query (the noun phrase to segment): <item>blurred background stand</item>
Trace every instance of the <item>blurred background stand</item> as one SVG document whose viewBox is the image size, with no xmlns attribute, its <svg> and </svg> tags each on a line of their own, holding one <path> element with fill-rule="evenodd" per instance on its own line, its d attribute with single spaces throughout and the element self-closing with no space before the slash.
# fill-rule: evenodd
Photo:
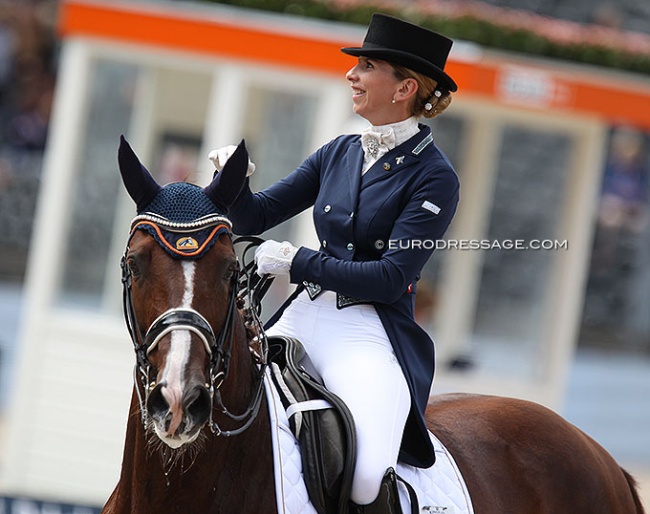
<svg viewBox="0 0 650 514">
<path fill-rule="evenodd" d="M 189 180 L 204 184 L 212 176 L 208 150 L 244 139 L 259 170 L 252 179 L 256 191 L 278 180 L 318 147 L 342 132 L 359 131 L 365 123 L 351 114 L 350 89 L 343 76 L 353 62 L 338 49 L 358 44 L 366 30 L 362 25 L 206 3 L 70 0 L 59 5 L 58 19 L 52 13 L 53 2 L 0 3 L 0 82 L 2 86 L 0 169 L 0 346 L 0 414 L 5 443 L 0 450 L 0 493 L 100 506 L 117 481 L 132 380 L 133 356 L 121 315 L 119 262 L 134 209 L 120 186 L 115 159 L 119 134 L 124 133 L 159 181 Z M 417 318 L 436 340 L 438 369 L 432 392 L 469 391 L 528 398 L 557 410 L 597 439 L 624 464 L 643 475 L 650 469 L 650 317 L 650 278 L 648 200 L 650 109 L 650 82 L 647 75 L 510 52 L 457 38 L 448 68 L 461 87 L 447 113 L 431 123 L 435 139 L 456 166 L 462 182 L 462 200 L 445 242 L 423 272 Z M 265 235 L 318 248 L 308 212 Z M 478 26 L 510 20 L 532 19 L 535 26 L 586 34 L 582 28 L 535 14 L 504 16 L 509 5 L 500 1 L 498 20 L 474 19 Z M 627 3 L 620 3 L 622 21 L 604 11 L 597 20 L 567 16 L 577 22 L 594 22 L 627 42 Z M 267 316 L 286 297 L 292 286 L 278 279 L 264 306 Z M 463 249 L 462 242 L 483 241 L 496 247 Z M 508 242 L 521 241 L 526 249 L 504 248 Z M 499 28 L 505 46 L 511 32 Z M 567 2 L 552 2 L 562 13 Z M 529 8 L 542 12 L 539 1 Z"/>
</svg>

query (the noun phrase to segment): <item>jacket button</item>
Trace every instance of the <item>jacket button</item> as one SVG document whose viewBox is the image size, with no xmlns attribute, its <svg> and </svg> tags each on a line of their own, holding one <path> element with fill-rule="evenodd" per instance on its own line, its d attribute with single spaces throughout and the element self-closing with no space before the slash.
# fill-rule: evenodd
<svg viewBox="0 0 650 514">
<path fill-rule="evenodd" d="M 327 241 L 325 240 L 323 240 L 322 243 L 323 248 L 326 248 L 327 246 Z"/>
<path fill-rule="evenodd" d="M 354 244 L 350 243 L 347 246 L 347 250 L 349 251 L 353 251 L 354 249 Z"/>
<path fill-rule="evenodd" d="M 323 209 L 325 213 L 326 213 L 330 212 L 331 208 L 331 205 L 327 204 L 329 205 L 325 205 Z"/>
<path fill-rule="evenodd" d="M 355 214 L 354 212 L 350 212 L 350 215 L 349 213 L 350 218 L 354 218 Z"/>
</svg>

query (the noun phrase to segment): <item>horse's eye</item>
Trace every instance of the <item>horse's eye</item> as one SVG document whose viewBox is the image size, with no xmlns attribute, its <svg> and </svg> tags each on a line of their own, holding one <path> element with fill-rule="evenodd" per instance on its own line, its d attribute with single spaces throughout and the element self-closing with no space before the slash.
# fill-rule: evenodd
<svg viewBox="0 0 650 514">
<path fill-rule="evenodd" d="M 229 281 L 231 281 L 237 271 L 237 269 L 234 265 L 233 267 L 228 267 L 224 275 L 224 280 Z"/>
<path fill-rule="evenodd" d="M 133 256 L 129 256 L 126 261 L 127 267 L 129 272 L 133 278 L 137 278 L 141 276 L 141 271 L 136 261 L 136 260 Z"/>
</svg>

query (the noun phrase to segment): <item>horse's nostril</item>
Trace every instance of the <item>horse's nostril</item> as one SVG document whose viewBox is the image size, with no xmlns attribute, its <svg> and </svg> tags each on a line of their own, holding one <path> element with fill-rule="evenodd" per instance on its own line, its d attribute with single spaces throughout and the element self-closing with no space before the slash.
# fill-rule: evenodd
<svg viewBox="0 0 650 514">
<path fill-rule="evenodd" d="M 208 421 L 212 404 L 208 389 L 205 386 L 199 385 L 192 388 L 184 397 L 183 401 L 185 413 L 194 421 L 196 425 L 202 425 Z"/>
<path fill-rule="evenodd" d="M 158 384 L 150 393 L 147 402 L 147 409 L 149 413 L 153 416 L 163 416 L 168 412 L 170 407 L 167 401 L 162 392 L 162 385 Z"/>
</svg>

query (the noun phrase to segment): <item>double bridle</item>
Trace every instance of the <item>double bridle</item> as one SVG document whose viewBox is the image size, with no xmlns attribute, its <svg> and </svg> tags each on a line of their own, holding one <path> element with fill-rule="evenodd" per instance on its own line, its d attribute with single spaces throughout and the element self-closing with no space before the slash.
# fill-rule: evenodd
<svg viewBox="0 0 650 514">
<path fill-rule="evenodd" d="M 130 235 L 121 261 L 123 292 L 123 308 L 126 325 L 134 345 L 137 360 L 134 369 L 134 381 L 144 427 L 148 425 L 147 400 L 156 383 L 148 357 L 163 337 L 176 330 L 185 330 L 194 333 L 202 341 L 209 358 L 209 381 L 206 385 L 210 394 L 211 402 L 209 426 L 214 435 L 229 437 L 242 433 L 251 425 L 258 413 L 264 393 L 264 377 L 267 365 L 267 340 L 259 317 L 261 299 L 272 282 L 267 278 L 261 278 L 255 273 L 252 259 L 240 269 L 233 275 L 229 287 L 226 317 L 218 336 L 204 316 L 194 309 L 182 308 L 169 309 L 156 318 L 143 336 L 136 318 L 132 294 L 132 276 L 127 259 L 130 241 L 136 230 L 145 225 L 149 228 L 185 235 L 212 229 L 208 238 L 213 238 L 224 231 L 232 238 L 230 219 L 220 215 L 210 215 L 188 223 L 172 222 L 161 216 L 148 213 L 136 217 L 132 222 Z M 243 414 L 233 414 L 224 405 L 221 397 L 220 388 L 228 376 L 234 340 L 234 326 L 238 309 L 243 309 L 247 329 L 255 334 L 254 345 L 249 345 L 255 367 L 256 385 L 249 404 Z M 231 430 L 222 430 L 212 417 L 215 404 L 224 415 L 237 422 L 244 422 L 238 428 Z M 241 259 L 246 263 L 249 250 L 261 243 L 261 239 L 249 237 L 234 239 L 233 244 L 246 243 Z M 165 241 L 158 240 L 161 245 L 168 245 Z"/>
</svg>

